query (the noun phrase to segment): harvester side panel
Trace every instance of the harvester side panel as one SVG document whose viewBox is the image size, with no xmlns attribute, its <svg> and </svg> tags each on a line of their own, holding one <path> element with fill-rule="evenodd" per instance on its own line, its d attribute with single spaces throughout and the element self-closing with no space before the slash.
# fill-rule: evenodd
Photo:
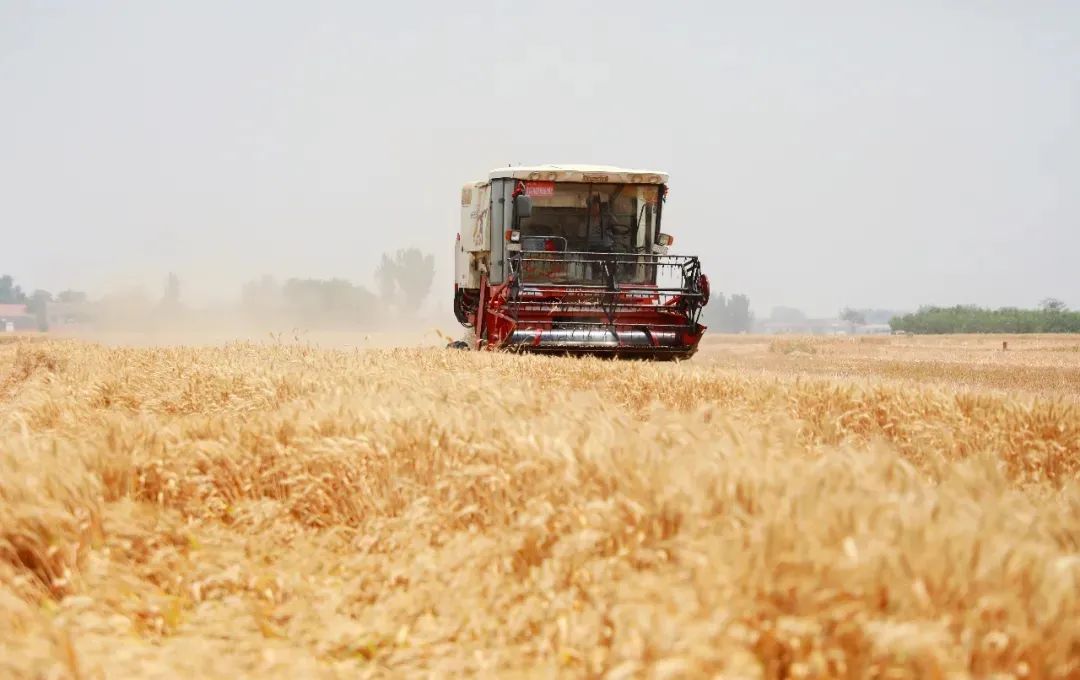
<svg viewBox="0 0 1080 680">
<path fill-rule="evenodd" d="M 462 190 L 461 211 L 461 228 L 460 232 L 463 249 L 467 252 L 484 252 L 490 249 L 491 234 L 490 221 L 490 209 L 491 205 L 490 194 L 491 185 L 487 182 L 478 182 L 465 185 Z"/>
<path fill-rule="evenodd" d="M 464 289 L 479 289 L 481 277 L 479 267 L 479 261 L 475 254 L 465 249 L 464 240 L 459 232 L 455 245 L 455 290 Z"/>
</svg>

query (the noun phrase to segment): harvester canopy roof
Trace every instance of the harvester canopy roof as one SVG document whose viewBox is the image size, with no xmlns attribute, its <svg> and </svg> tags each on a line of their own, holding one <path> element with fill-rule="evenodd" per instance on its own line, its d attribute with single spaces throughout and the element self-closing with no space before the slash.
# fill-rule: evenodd
<svg viewBox="0 0 1080 680">
<path fill-rule="evenodd" d="M 666 184 L 668 180 L 667 173 L 650 170 L 630 169 L 601 165 L 557 165 L 518 166 L 494 169 L 489 174 L 489 179 L 510 178 L 525 180 L 586 183 L 637 184 Z"/>
</svg>

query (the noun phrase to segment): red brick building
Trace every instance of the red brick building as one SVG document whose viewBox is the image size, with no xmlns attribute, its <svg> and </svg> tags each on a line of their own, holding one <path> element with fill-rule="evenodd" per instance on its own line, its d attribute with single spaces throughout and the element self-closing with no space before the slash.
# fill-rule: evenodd
<svg viewBox="0 0 1080 680">
<path fill-rule="evenodd" d="M 0 304 L 0 332 L 32 331 L 37 329 L 37 321 L 34 315 L 30 314 L 25 304 Z"/>
</svg>

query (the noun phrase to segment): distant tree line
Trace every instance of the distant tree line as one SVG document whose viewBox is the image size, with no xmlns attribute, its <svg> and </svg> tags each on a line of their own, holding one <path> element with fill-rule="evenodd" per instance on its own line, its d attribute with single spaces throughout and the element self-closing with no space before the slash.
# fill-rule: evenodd
<svg viewBox="0 0 1080 680">
<path fill-rule="evenodd" d="M 292 324 L 307 327 L 319 327 L 349 325 L 365 328 L 374 327 L 378 321 L 378 300 L 374 294 L 362 287 L 340 278 L 324 279 L 308 279 L 292 278 L 280 283 L 272 277 L 267 276 L 244 285 L 241 300 L 241 313 L 254 321 Z"/>
<path fill-rule="evenodd" d="M 753 326 L 754 315 L 750 308 L 750 302 L 748 296 L 741 294 L 735 294 L 727 297 L 722 293 L 717 293 L 712 295 L 708 303 L 704 308 L 702 321 L 710 330 L 729 333 L 750 332 Z"/>
<path fill-rule="evenodd" d="M 378 295 L 362 286 L 341 278 L 323 279 L 310 279 L 293 278 L 280 282 L 269 276 L 244 284 L 241 297 L 241 312 L 250 319 L 265 322 L 297 324 L 310 327 L 345 326 L 376 328 L 388 321 L 390 316 L 407 317 L 415 315 L 430 293 L 434 279 L 434 257 L 415 248 L 410 248 L 383 255 L 375 274 Z"/>
<path fill-rule="evenodd" d="M 425 255 L 416 248 L 397 250 L 393 255 L 383 254 L 380 264 L 376 270 L 375 276 L 381 298 L 386 303 L 400 310 L 414 310 L 418 308 L 430 292 L 434 279 L 434 257 L 429 254 Z"/>
<path fill-rule="evenodd" d="M 894 317 L 898 315 L 895 311 L 886 309 L 866 308 L 854 308 L 846 307 L 839 313 L 839 318 L 850 323 L 858 325 L 867 324 L 883 324 L 887 323 Z"/>
<path fill-rule="evenodd" d="M 375 328 L 389 321 L 415 316 L 429 295 L 434 281 L 434 256 L 409 247 L 384 256 L 374 276 L 379 293 L 344 279 L 290 278 L 280 282 L 269 275 L 242 285 L 240 305 L 231 312 L 252 322 L 309 327 L 338 327 Z M 165 279 L 161 297 L 156 300 L 139 289 L 117 290 L 91 302 L 82 291 L 66 290 L 54 296 L 46 290 L 35 290 L 29 294 L 9 275 L 0 276 L 0 304 L 24 305 L 39 330 L 48 331 L 50 318 L 58 324 L 84 323 L 103 328 L 128 329 L 162 328 L 190 323 L 199 312 L 184 305 L 181 298 L 182 287 L 180 277 L 171 272 Z"/>
<path fill-rule="evenodd" d="M 949 307 L 930 306 L 921 308 L 915 313 L 895 317 L 889 321 L 892 330 L 918 334 L 975 333 L 1055 333 L 1080 332 L 1080 311 L 1070 311 L 1060 300 L 1049 298 L 1041 302 L 1039 309 L 1023 309 L 1010 307 L 991 309 L 968 305 Z"/>
</svg>

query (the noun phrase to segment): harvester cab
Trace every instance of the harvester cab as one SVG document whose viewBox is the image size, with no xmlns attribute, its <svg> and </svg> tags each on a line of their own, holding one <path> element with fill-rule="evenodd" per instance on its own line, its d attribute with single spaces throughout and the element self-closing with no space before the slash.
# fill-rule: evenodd
<svg viewBox="0 0 1080 680">
<path fill-rule="evenodd" d="M 699 322 L 701 310 L 708 301 L 709 287 L 697 257 L 667 254 L 674 239 L 660 230 L 668 179 L 666 173 L 599 166 L 549 166 L 509 167 L 492 171 L 486 179 L 466 184 L 461 192 L 461 229 L 456 238 L 454 308 L 457 319 L 471 331 L 468 339 L 451 345 L 476 349 L 504 349 L 565 354 L 595 354 L 656 359 L 684 359 L 694 355 L 705 328 Z"/>
</svg>

